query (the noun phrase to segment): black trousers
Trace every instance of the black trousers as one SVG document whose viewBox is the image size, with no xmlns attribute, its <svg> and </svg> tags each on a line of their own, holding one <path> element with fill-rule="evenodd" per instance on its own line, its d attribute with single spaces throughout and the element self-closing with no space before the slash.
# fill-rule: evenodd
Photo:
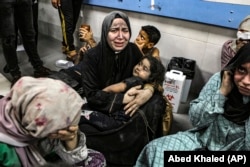
<svg viewBox="0 0 250 167">
<path fill-rule="evenodd" d="M 70 51 L 75 50 L 74 41 L 74 35 L 73 37 L 76 27 L 76 26 L 79 16 L 83 0 L 61 0 L 61 5 L 59 9 L 58 9 L 61 22 L 62 34 L 63 38 L 62 45 L 66 46 L 68 51 Z"/>
<path fill-rule="evenodd" d="M 32 4 L 32 0 L 17 0 L 10 2 L 0 1 L 0 36 L 2 39 L 2 44 L 4 56 L 8 67 L 12 76 L 17 75 L 21 73 L 18 64 L 16 49 L 16 40 L 17 40 L 16 28 L 16 24 L 22 36 L 23 44 L 26 52 L 33 67 L 36 68 L 44 64 L 43 63 L 40 58 L 37 51 L 37 47 L 35 39 L 35 32 L 33 24 Z"/>
<path fill-rule="evenodd" d="M 32 0 L 33 2 L 32 8 L 33 12 L 33 24 L 35 32 L 35 39 L 37 45 L 38 42 L 38 6 L 39 8 L 38 4 L 38 0 Z"/>
<path fill-rule="evenodd" d="M 33 4 L 32 2 L 33 19 L 33 24 L 35 32 L 35 39 L 37 45 L 38 43 L 38 6 L 39 8 L 38 4 L 38 0 L 32 0 Z M 15 45 L 22 44 L 22 40 L 20 35 L 18 31 L 18 27 L 16 24 L 16 34 L 17 34 L 16 36 L 17 40 L 16 38 L 17 44 Z"/>
</svg>

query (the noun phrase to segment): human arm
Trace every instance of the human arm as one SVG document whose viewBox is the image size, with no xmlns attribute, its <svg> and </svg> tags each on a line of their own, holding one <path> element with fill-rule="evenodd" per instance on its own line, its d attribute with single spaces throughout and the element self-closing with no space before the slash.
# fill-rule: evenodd
<svg viewBox="0 0 250 167">
<path fill-rule="evenodd" d="M 43 154 L 48 154 L 54 151 L 55 151 L 56 154 L 60 156 L 62 160 L 70 164 L 74 164 L 78 162 L 82 161 L 86 159 L 88 155 L 88 152 L 86 144 L 86 138 L 84 134 L 78 130 L 78 126 L 72 126 L 67 129 L 61 130 L 60 130 L 56 133 L 50 135 L 49 138 L 40 141 L 39 146 L 39 147 Z"/>
<path fill-rule="evenodd" d="M 125 114 L 129 114 L 131 116 L 143 105 L 151 98 L 154 93 L 154 87 L 150 84 L 145 84 L 143 88 L 136 86 L 127 91 L 125 94 L 124 100 L 126 100 L 126 96 L 131 97 L 131 96 L 134 97 L 133 100 L 132 100 L 127 103 L 124 104 L 126 104 L 124 108 L 125 112 Z"/>
<path fill-rule="evenodd" d="M 93 33 L 91 27 L 90 30 L 88 30 L 85 28 L 79 28 L 79 39 L 82 41 L 86 42 L 91 48 L 96 46 L 96 42 L 93 37 Z"/>
<path fill-rule="evenodd" d="M 223 109 L 226 99 L 227 101 L 227 97 L 222 94 L 220 90 L 221 84 L 221 76 L 219 72 L 212 76 L 203 88 L 200 93 L 198 98 L 190 102 L 190 106 L 189 111 L 190 119 L 193 125 L 197 127 L 206 125 L 208 123 L 214 120 L 215 117 L 219 114 L 223 114 L 224 112 L 224 107 Z"/>
<path fill-rule="evenodd" d="M 86 51 L 96 46 L 96 42 L 93 37 L 93 33 L 91 27 L 90 28 L 88 31 L 86 28 L 79 28 L 79 37 L 80 41 L 83 41 L 84 42 L 83 46 L 79 49 L 79 53 L 76 62 L 75 60 L 75 64 L 78 64 L 83 58 Z"/>
<path fill-rule="evenodd" d="M 158 48 L 154 47 L 152 54 L 152 56 L 156 58 L 157 60 L 161 61 L 160 56 L 160 52 Z"/>
<path fill-rule="evenodd" d="M 126 88 L 126 83 L 122 82 L 116 84 L 114 84 L 107 87 L 103 89 L 103 91 L 117 93 L 124 92 Z"/>
<path fill-rule="evenodd" d="M 134 76 L 129 78 L 128 78 L 123 81 L 119 83 L 108 86 L 106 88 L 102 89 L 107 92 L 119 93 L 124 92 L 131 88 L 135 86 L 140 85 L 142 86 L 143 84 L 143 80 L 141 78 Z"/>
<path fill-rule="evenodd" d="M 73 150 L 77 147 L 78 141 L 78 136 L 77 134 L 78 130 L 78 126 L 70 126 L 66 129 L 59 130 L 57 133 L 50 134 L 49 138 L 53 139 L 57 139 L 61 140 L 62 144 L 64 145 L 66 150 L 69 151 Z"/>
</svg>

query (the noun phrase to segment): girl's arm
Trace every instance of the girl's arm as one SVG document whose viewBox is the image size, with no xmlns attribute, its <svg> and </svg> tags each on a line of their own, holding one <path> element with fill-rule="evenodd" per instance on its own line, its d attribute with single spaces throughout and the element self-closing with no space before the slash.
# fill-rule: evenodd
<svg viewBox="0 0 250 167">
<path fill-rule="evenodd" d="M 103 91 L 115 93 L 119 93 L 124 92 L 126 88 L 126 84 L 123 82 L 119 82 L 121 83 L 114 84 L 107 87 L 103 89 Z"/>
<path fill-rule="evenodd" d="M 143 80 L 141 78 L 137 77 L 131 77 L 124 80 L 124 81 L 119 83 L 108 86 L 107 87 L 103 89 L 103 91 L 116 93 L 120 93 L 125 92 L 129 89 L 135 86 L 139 85 L 143 85 Z"/>
</svg>

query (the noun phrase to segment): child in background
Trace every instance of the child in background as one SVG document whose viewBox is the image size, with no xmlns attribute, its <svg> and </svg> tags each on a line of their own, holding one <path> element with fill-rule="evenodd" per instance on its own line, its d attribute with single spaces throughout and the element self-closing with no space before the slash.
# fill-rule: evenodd
<svg viewBox="0 0 250 167">
<path fill-rule="evenodd" d="M 147 26 L 142 26 L 140 31 L 135 41 L 134 42 L 140 49 L 144 55 L 151 55 L 159 60 L 160 60 L 160 53 L 158 48 L 154 46 L 157 44 L 161 37 L 160 31 L 155 27 L 150 25 L 145 25 Z"/>
<path fill-rule="evenodd" d="M 154 46 L 157 44 L 161 37 L 160 31 L 155 27 L 150 25 L 145 25 L 147 26 L 142 26 L 137 37 L 134 42 L 140 49 L 144 55 L 151 55 L 159 60 L 160 60 L 160 53 L 158 48 Z M 84 52 L 86 52 L 88 49 L 93 47 L 96 46 L 96 42 L 93 37 L 93 33 L 90 27 L 90 31 L 85 28 L 79 28 L 79 38 L 81 41 L 85 41 L 89 47 L 86 47 L 85 45 L 80 48 L 79 58 L 76 62 L 75 64 L 78 64 L 81 60 L 83 56 Z"/>
<path fill-rule="evenodd" d="M 131 88 L 138 85 L 138 89 L 146 83 L 148 83 L 153 84 L 157 91 L 154 93 L 162 93 L 162 88 L 161 86 L 164 79 L 165 71 L 165 69 L 161 62 L 159 61 L 155 58 L 151 56 L 144 56 L 138 64 L 134 66 L 133 73 L 133 77 L 126 79 L 122 82 L 115 84 L 109 86 L 103 89 L 103 91 L 117 93 L 124 93 L 128 95 L 130 94 L 126 93 Z M 111 129 L 116 128 L 120 126 L 131 118 L 130 116 L 125 114 L 125 111 L 121 109 L 121 110 L 117 111 L 113 113 L 104 113 L 96 111 L 84 110 L 83 115 L 81 118 L 80 124 L 89 124 L 102 131 Z M 132 95 L 131 98 L 135 98 Z"/>
<path fill-rule="evenodd" d="M 59 79 L 58 78 L 58 77 L 54 75 L 60 75 L 62 74 L 68 76 L 79 83 L 80 87 L 81 87 L 82 78 L 81 77 L 81 65 L 78 65 L 80 61 L 82 61 L 84 54 L 87 50 L 96 46 L 97 44 L 93 37 L 93 32 L 90 25 L 89 29 L 82 27 L 79 28 L 79 37 L 80 41 L 84 41 L 84 44 L 80 49 L 77 59 L 75 59 L 74 64 L 76 64 L 72 67 L 65 69 L 60 70 L 57 74 L 53 74 L 48 77 Z M 142 26 L 142 27 L 135 41 L 135 44 L 140 48 L 141 52 L 145 55 L 150 55 L 154 57 L 160 61 L 159 50 L 158 48 L 154 47 L 158 42 L 161 36 L 161 35 L 158 29 L 153 26 L 147 25 L 146 26 Z"/>
</svg>

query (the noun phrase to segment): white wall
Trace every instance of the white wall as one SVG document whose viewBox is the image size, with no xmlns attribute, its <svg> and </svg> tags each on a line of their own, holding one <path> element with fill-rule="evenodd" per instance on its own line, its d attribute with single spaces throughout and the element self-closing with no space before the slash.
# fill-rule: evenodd
<svg viewBox="0 0 250 167">
<path fill-rule="evenodd" d="M 234 38 L 236 34 L 236 30 L 220 27 L 198 23 L 181 20 L 138 13 L 133 12 L 123 11 L 129 16 L 132 29 L 132 37 L 131 39 L 133 42 L 142 25 L 154 25 L 161 31 L 162 37 L 157 46 L 160 50 L 160 55 L 165 66 L 171 58 L 171 57 L 178 56 L 184 57 L 190 59 L 196 60 L 196 70 L 190 91 L 196 93 L 198 93 L 204 84 L 212 74 L 220 70 L 220 57 L 221 47 L 224 42 L 229 39 Z M 39 0 L 39 31 L 44 34 L 48 35 L 60 40 L 62 39 L 60 22 L 57 10 L 52 7 L 50 0 Z M 77 24 L 85 23 L 90 24 L 94 33 L 96 39 L 100 38 L 101 30 L 101 26 L 103 19 L 107 13 L 115 9 L 92 6 L 86 6 L 88 5 L 82 7 L 81 15 Z M 81 42 L 75 41 L 76 45 L 79 46 Z M 76 30 L 75 36 L 77 40 L 78 33 Z"/>
</svg>

